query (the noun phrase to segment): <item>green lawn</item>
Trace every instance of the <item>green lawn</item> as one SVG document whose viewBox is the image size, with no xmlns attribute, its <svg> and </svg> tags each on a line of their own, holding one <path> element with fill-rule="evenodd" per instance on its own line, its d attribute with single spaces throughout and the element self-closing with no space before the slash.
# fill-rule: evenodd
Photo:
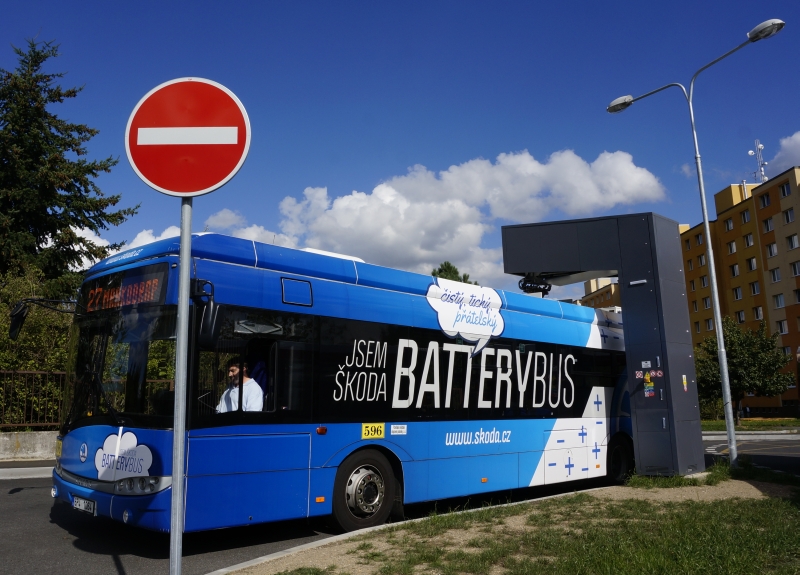
<svg viewBox="0 0 800 575">
<path fill-rule="evenodd" d="M 678 503 L 643 500 L 603 500 L 584 493 L 533 503 L 482 509 L 476 512 L 459 514 L 435 514 L 422 522 L 399 524 L 384 531 L 370 533 L 353 540 L 358 544 L 352 552 L 368 573 L 379 575 L 462 574 L 490 575 L 601 574 L 615 575 L 664 574 L 789 574 L 800 573 L 800 513 L 798 500 L 777 499 L 749 500 L 734 499 L 710 502 L 689 499 Z M 346 575 L 334 565 L 324 569 L 299 568 L 283 575 Z M 717 464 L 711 471 L 712 482 L 725 480 L 729 475 L 723 466 Z M 749 467 L 743 470 L 733 470 L 733 477 L 762 472 Z M 759 475 L 758 479 L 770 479 L 770 475 Z"/>
<path fill-rule="evenodd" d="M 765 431 L 790 428 L 800 428 L 800 419 L 750 419 L 748 420 L 741 420 L 741 424 L 735 428 L 738 431 Z M 703 420 L 701 423 L 703 431 L 726 431 L 725 420 Z"/>
</svg>

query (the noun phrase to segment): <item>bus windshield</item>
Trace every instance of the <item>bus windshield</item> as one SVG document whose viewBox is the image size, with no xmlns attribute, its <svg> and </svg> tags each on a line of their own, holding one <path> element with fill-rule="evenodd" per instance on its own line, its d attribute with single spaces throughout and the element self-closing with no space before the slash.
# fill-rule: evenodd
<svg viewBox="0 0 800 575">
<path fill-rule="evenodd" d="M 69 379 L 65 400 L 65 418 L 62 424 L 62 434 L 74 427 L 92 424 L 130 425 L 149 427 L 170 428 L 173 422 L 174 400 L 175 339 L 177 310 L 175 306 L 136 305 L 112 310 L 77 315 L 71 339 Z"/>
</svg>

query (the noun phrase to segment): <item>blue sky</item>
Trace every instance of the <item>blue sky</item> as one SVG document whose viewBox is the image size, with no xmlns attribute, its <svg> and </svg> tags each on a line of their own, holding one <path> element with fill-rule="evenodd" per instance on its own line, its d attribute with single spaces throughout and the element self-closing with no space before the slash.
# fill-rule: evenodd
<svg viewBox="0 0 800 575">
<path fill-rule="evenodd" d="M 78 98 L 53 111 L 101 130 L 88 146 L 93 157 L 118 156 L 120 165 L 97 182 L 105 193 L 122 193 L 122 206 L 141 204 L 138 216 L 100 236 L 107 241 L 143 242 L 179 224 L 180 201 L 147 188 L 128 165 L 123 138 L 127 119 L 139 99 L 156 85 L 176 77 L 197 76 L 220 82 L 236 93 L 249 112 L 253 134 L 249 157 L 238 175 L 225 187 L 194 200 L 193 230 L 209 229 L 276 243 L 346 252 L 380 264 L 425 272 L 447 258 L 485 284 L 506 287 L 516 282 L 502 276 L 499 229 L 503 224 L 650 211 L 693 225 L 701 220 L 687 107 L 679 90 L 672 89 L 637 103 L 624 113 L 609 116 L 604 109 L 615 96 L 636 96 L 670 82 L 688 83 L 695 70 L 745 40 L 750 28 L 772 17 L 787 21 L 786 29 L 773 38 L 750 45 L 702 74 L 696 85 L 695 110 L 708 194 L 746 178 L 752 182 L 755 160 L 747 155 L 757 137 L 765 145 L 764 158 L 781 167 L 800 164 L 797 56 L 800 51 L 800 9 L 791 2 L 430 2 L 64 2 L 31 0 L 7 4 L 0 22 L 0 68 L 11 69 L 17 64 L 10 45 L 22 46 L 31 37 L 59 42 L 62 54 L 48 69 L 67 72 L 63 85 L 86 87 Z"/>
</svg>

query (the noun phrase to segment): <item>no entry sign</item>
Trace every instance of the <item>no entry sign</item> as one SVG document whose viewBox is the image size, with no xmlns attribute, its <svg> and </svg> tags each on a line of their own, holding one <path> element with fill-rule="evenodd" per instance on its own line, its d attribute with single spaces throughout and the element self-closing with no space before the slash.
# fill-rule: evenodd
<svg viewBox="0 0 800 575">
<path fill-rule="evenodd" d="M 219 188 L 232 178 L 243 164 L 249 149 L 251 134 L 249 119 L 243 105 L 231 91 L 216 82 L 199 78 L 180 78 L 163 83 L 146 94 L 135 107 L 127 124 L 125 140 L 127 154 L 134 171 L 151 187 L 166 194 L 182 197 L 190 197 L 204 194 Z"/>
</svg>

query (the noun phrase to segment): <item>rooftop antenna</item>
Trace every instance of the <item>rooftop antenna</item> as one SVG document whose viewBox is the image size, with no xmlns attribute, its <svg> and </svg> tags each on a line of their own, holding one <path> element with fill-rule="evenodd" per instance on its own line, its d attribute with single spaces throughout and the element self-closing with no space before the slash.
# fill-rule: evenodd
<svg viewBox="0 0 800 575">
<path fill-rule="evenodd" d="M 757 138 L 755 141 L 755 151 L 752 150 L 748 151 L 748 155 L 756 157 L 758 168 L 755 172 L 753 172 L 755 181 L 761 183 L 765 183 L 768 179 L 763 168 L 769 163 L 763 160 L 762 151 L 764 147 Z"/>
</svg>

